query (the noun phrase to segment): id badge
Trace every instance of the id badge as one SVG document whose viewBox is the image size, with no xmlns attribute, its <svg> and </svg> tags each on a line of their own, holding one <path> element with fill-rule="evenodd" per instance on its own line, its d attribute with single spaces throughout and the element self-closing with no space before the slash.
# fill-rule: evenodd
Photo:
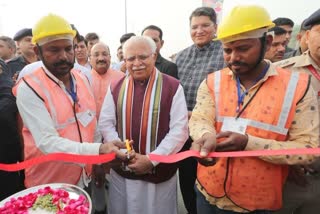
<svg viewBox="0 0 320 214">
<path fill-rule="evenodd" d="M 245 134 L 246 132 L 247 124 L 248 126 L 247 121 L 240 118 L 236 119 L 237 118 L 224 118 L 222 126 L 221 131 L 228 131 L 235 132 L 241 134 Z"/>
<path fill-rule="evenodd" d="M 82 113 L 79 118 L 78 118 L 81 124 L 85 127 L 95 118 L 95 116 L 91 111 L 87 110 L 87 111 Z"/>
</svg>

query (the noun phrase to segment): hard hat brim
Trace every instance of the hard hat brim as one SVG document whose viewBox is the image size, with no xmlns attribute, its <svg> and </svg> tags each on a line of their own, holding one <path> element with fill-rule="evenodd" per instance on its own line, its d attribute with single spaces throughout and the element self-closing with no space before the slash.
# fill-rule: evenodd
<svg viewBox="0 0 320 214">
<path fill-rule="evenodd" d="M 239 37 L 239 39 L 233 39 L 233 41 L 242 39 L 257 38 L 258 38 L 262 36 L 255 37 L 255 36 L 251 34 L 251 32 L 258 31 L 262 29 L 266 29 L 263 31 L 267 32 L 267 30 L 275 26 L 276 25 L 272 22 L 269 23 L 271 24 L 264 26 L 263 26 L 260 28 L 254 28 L 250 29 L 250 28 L 240 31 L 239 31 L 234 34 L 226 35 L 219 37 L 214 38 L 213 41 L 216 41 L 221 40 L 219 41 L 229 40 L 228 38 L 232 37 L 233 38 Z M 247 33 L 247 38 L 246 36 Z"/>
</svg>

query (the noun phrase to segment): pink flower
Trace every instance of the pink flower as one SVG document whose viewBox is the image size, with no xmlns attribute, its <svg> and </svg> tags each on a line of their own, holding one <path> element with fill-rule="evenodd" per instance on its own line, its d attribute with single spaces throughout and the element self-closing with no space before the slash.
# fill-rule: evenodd
<svg viewBox="0 0 320 214">
<path fill-rule="evenodd" d="M 22 197 L 15 198 L 11 198 L 3 207 L 0 207 L 0 214 L 28 214 L 28 209 L 32 207 L 38 197 L 50 194 L 52 195 L 53 203 L 57 206 L 58 210 L 58 214 L 89 214 L 89 203 L 83 195 L 80 195 L 78 199 L 70 199 L 67 191 L 60 189 L 53 189 L 48 186 L 41 189 L 34 193 L 30 193 Z M 60 203 L 64 203 L 64 206 L 60 207 Z"/>
</svg>

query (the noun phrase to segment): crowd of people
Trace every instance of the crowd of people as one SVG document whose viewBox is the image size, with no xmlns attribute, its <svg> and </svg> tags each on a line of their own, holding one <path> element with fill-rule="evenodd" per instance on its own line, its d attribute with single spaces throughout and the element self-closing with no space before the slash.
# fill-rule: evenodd
<svg viewBox="0 0 320 214">
<path fill-rule="evenodd" d="M 100 40 L 96 33 L 80 34 L 75 27 L 62 17 L 52 14 L 42 17 L 33 27 L 19 30 L 14 37 L 0 36 L 0 132 L 3 139 L 0 144 L 0 162 L 10 164 L 52 153 L 64 153 L 90 155 L 115 153 L 117 158 L 113 162 L 97 165 L 88 165 L 53 161 L 31 166 L 21 171 L 14 172 L 0 171 L 0 200 L 26 188 L 53 183 L 66 183 L 80 186 L 90 194 L 93 202 L 93 213 L 126 214 L 178 214 L 177 187 L 179 182 L 185 208 L 189 214 L 224 214 L 241 213 L 264 214 L 274 213 L 285 214 L 317 214 L 320 209 L 320 161 L 317 155 L 304 154 L 292 155 L 287 154 L 253 157 L 234 157 L 212 158 L 207 155 L 214 152 L 318 148 L 320 132 L 320 8 L 305 19 L 297 36 L 298 43 L 297 50 L 288 47 L 294 25 L 292 20 L 283 17 L 272 20 L 264 7 L 253 5 L 235 6 L 217 27 L 215 10 L 208 7 L 196 8 L 190 15 L 190 35 L 194 44 L 182 50 L 170 61 L 161 56 L 160 51 L 164 43 L 162 29 L 154 25 L 146 26 L 137 37 L 133 32 L 122 35 L 117 52 L 117 62 L 111 62 L 111 54 L 108 45 Z M 200 158 L 190 157 L 179 162 L 166 164 L 150 160 L 149 154 L 169 155 L 188 150 L 199 151 Z"/>
</svg>

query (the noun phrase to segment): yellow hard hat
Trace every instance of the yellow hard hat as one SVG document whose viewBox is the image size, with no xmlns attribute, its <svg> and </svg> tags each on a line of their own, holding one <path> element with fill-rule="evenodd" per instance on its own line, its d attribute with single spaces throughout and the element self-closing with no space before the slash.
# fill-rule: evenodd
<svg viewBox="0 0 320 214">
<path fill-rule="evenodd" d="M 32 29 L 32 32 L 33 36 L 32 41 L 35 45 L 38 41 L 47 37 L 59 35 L 63 35 L 68 34 L 72 35 L 72 38 L 74 38 L 76 34 L 76 31 L 72 29 L 71 25 L 63 18 L 59 16 L 52 14 L 50 14 L 40 19 Z"/>
<path fill-rule="evenodd" d="M 217 38 L 213 40 L 220 40 L 240 34 L 251 31 L 263 28 L 270 28 L 276 26 L 271 20 L 269 15 L 265 8 L 255 5 L 240 5 L 242 6 L 237 6 L 233 8 L 231 12 L 223 19 L 221 23 L 218 27 L 217 34 Z"/>
</svg>

